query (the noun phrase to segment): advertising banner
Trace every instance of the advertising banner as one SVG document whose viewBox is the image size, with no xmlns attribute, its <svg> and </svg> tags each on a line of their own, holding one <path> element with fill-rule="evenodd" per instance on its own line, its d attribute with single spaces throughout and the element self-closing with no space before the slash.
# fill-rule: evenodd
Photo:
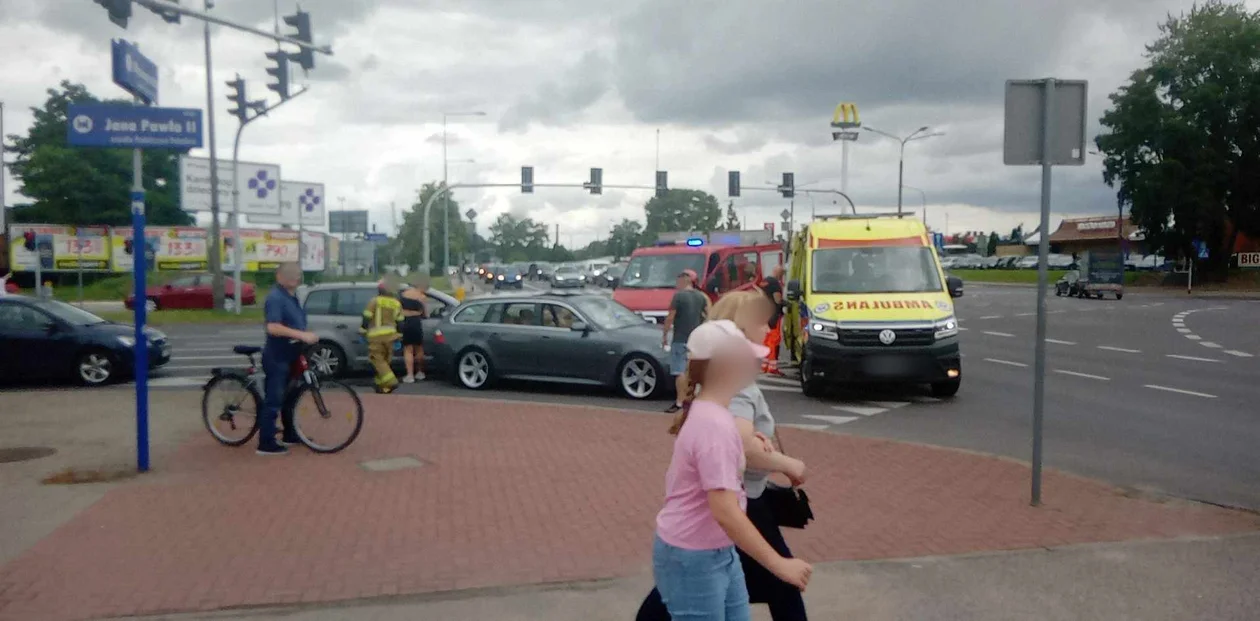
<svg viewBox="0 0 1260 621">
<path fill-rule="evenodd" d="M 241 229 L 242 272 L 272 271 L 282 263 L 299 261 L 298 239 L 298 232 L 293 230 L 271 230 Z M 222 248 L 224 259 L 224 270 L 235 270 L 235 243 L 232 230 L 225 230 L 222 236 Z"/>
<path fill-rule="evenodd" d="M 113 227 L 111 231 L 111 267 L 114 272 L 124 273 L 133 270 L 135 252 L 142 251 L 146 253 L 146 263 L 155 271 L 203 271 L 208 269 L 207 242 L 207 231 L 192 227 L 146 227 L 144 244 L 135 244 L 131 227 Z"/>
<path fill-rule="evenodd" d="M 302 242 L 303 248 L 302 267 L 304 271 L 313 272 L 325 271 L 326 267 L 327 248 L 325 235 L 315 232 L 303 232 Z"/>
<path fill-rule="evenodd" d="M 323 184 L 291 181 L 280 181 L 280 211 L 278 215 L 250 214 L 247 221 L 256 224 L 282 224 L 297 227 L 300 212 L 303 227 L 323 227 L 326 223 L 325 194 Z"/>
<path fill-rule="evenodd" d="M 26 225 L 14 224 L 10 226 L 11 238 L 9 264 L 14 272 L 34 272 L 37 260 L 42 271 L 75 271 L 81 269 L 88 271 L 109 271 L 109 231 L 107 227 L 97 226 Z M 25 237 L 28 232 L 35 234 L 35 251 L 25 249 Z"/>
<path fill-rule="evenodd" d="M 239 212 L 244 215 L 265 215 L 278 216 L 280 212 L 280 167 L 276 165 L 243 162 L 239 162 L 236 187 L 239 192 Z M 211 206 L 210 163 L 208 159 L 184 155 L 179 157 L 180 177 L 180 208 L 185 211 L 196 212 L 210 212 Z M 233 172 L 231 160 L 218 160 L 217 164 L 219 204 L 221 213 L 230 214 L 232 210 L 232 188 Z"/>
</svg>

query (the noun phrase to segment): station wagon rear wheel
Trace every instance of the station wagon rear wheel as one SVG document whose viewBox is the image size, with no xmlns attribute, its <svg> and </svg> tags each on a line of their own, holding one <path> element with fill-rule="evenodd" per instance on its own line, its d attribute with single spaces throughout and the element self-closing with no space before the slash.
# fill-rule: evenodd
<svg viewBox="0 0 1260 621">
<path fill-rule="evenodd" d="M 486 388 L 491 383 L 493 370 L 487 355 L 479 349 L 469 349 L 460 354 L 457 360 L 455 377 L 460 384 L 466 388 L 474 390 L 480 390 Z"/>
<path fill-rule="evenodd" d="M 661 375 L 655 363 L 643 355 L 633 355 L 623 361 L 618 370 L 618 385 L 622 393 L 629 398 L 639 400 L 648 399 L 656 393 Z"/>
</svg>

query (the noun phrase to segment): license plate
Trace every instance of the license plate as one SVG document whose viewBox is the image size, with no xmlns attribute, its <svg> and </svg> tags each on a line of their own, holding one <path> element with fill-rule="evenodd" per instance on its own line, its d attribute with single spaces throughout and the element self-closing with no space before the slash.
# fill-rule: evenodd
<svg viewBox="0 0 1260 621">
<path fill-rule="evenodd" d="M 903 357 L 895 356 L 873 356 L 864 360 L 864 369 L 870 376 L 891 377 L 910 375 L 913 370 L 914 366 L 911 361 Z"/>
</svg>

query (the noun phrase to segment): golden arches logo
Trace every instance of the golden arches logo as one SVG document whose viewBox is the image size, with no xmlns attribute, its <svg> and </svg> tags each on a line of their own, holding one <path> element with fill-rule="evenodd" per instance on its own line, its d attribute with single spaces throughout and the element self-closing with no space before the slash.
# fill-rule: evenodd
<svg viewBox="0 0 1260 621">
<path fill-rule="evenodd" d="M 832 127 L 859 127 L 861 124 L 858 109 L 855 103 L 848 102 L 842 102 L 835 107 L 831 124 Z"/>
</svg>

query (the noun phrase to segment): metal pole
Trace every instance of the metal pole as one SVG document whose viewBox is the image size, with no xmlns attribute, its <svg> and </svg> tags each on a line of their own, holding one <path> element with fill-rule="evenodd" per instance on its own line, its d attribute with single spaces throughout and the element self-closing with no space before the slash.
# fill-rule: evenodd
<svg viewBox="0 0 1260 621">
<path fill-rule="evenodd" d="M 240 123 L 235 135 L 232 159 L 232 210 L 233 250 L 234 278 L 233 289 L 234 311 L 237 315 L 241 314 L 242 301 L 240 293 L 242 289 L 241 278 L 243 254 L 240 225 L 238 176 L 238 158 L 240 138 L 246 123 Z"/>
<path fill-rule="evenodd" d="M 37 240 L 35 251 L 35 294 L 37 299 L 44 299 L 44 292 L 42 274 L 42 258 Z"/>
<path fill-rule="evenodd" d="M 0 236 L 6 235 L 7 230 L 6 211 L 5 179 L 6 171 L 6 166 L 4 158 L 4 103 L 0 100 Z M 12 266 L 10 266 L 10 274 L 12 271 Z"/>
<path fill-rule="evenodd" d="M 849 153 L 849 140 L 842 140 L 842 158 L 841 181 L 841 191 L 847 194 L 848 190 Z"/>
<path fill-rule="evenodd" d="M 449 203 L 449 192 L 443 195 L 443 209 L 444 255 L 443 271 L 444 273 L 449 265 L 450 258 Z M 443 187 L 449 183 L 448 175 L 447 142 L 447 116 L 444 112 L 443 117 L 442 143 L 443 145 Z"/>
<path fill-rule="evenodd" d="M 133 0 L 138 4 L 160 14 L 169 13 L 175 13 L 202 20 L 203 22 L 217 24 L 253 34 L 282 43 L 286 43 L 332 56 L 331 45 L 320 46 L 290 37 L 267 32 L 261 29 L 241 24 L 181 5 L 173 3 L 169 0 Z"/>
<path fill-rule="evenodd" d="M 1055 79 L 1049 77 L 1045 82 L 1043 102 L 1041 160 L 1042 170 L 1041 205 L 1038 252 L 1038 276 L 1034 382 L 1031 505 L 1040 507 L 1041 499 L 1043 443 L 1042 431 L 1044 411 L 1047 321 L 1046 300 L 1048 284 L 1048 270 L 1049 230 L 1052 178 L 1051 142 L 1052 134 Z"/>
<path fill-rule="evenodd" d="M 207 138 L 210 163 L 211 207 L 211 218 L 208 248 L 208 266 L 212 276 L 212 290 L 213 308 L 222 310 L 224 302 L 224 286 L 220 248 L 221 231 L 219 221 L 220 212 L 219 197 L 219 184 L 216 141 L 210 21 L 205 21 L 203 30 L 205 57 L 206 95 L 206 123 L 208 134 Z M 212 0 L 205 0 L 204 5 L 206 12 L 213 8 Z M 136 237 L 133 244 L 142 244 L 143 238 Z"/>
<path fill-rule="evenodd" d="M 1187 294 L 1192 294 L 1193 276 L 1193 272 L 1194 258 L 1188 258 L 1188 275 Z"/>
<path fill-rule="evenodd" d="M 897 208 L 898 216 L 901 217 L 902 213 L 903 186 L 902 186 L 904 174 L 904 151 L 906 142 L 902 140 L 899 162 L 898 193 L 898 201 Z"/>
<path fill-rule="evenodd" d="M 142 244 L 144 239 L 145 219 L 145 195 L 142 176 L 142 150 L 136 147 L 133 151 L 133 180 L 131 196 L 132 208 L 133 246 L 139 249 L 134 253 L 133 274 L 134 300 L 134 367 L 136 410 L 137 467 L 140 472 L 149 471 L 148 376 L 148 341 L 145 333 L 146 305 L 144 298 L 146 287 L 146 259 Z M 137 106 L 142 104 L 137 97 Z"/>
<path fill-rule="evenodd" d="M 76 253 L 77 257 L 77 298 L 79 307 L 83 308 L 83 277 L 82 254 L 82 244 L 81 227 L 77 226 L 75 228 Z M 140 299 L 138 295 L 136 299 Z"/>
</svg>

